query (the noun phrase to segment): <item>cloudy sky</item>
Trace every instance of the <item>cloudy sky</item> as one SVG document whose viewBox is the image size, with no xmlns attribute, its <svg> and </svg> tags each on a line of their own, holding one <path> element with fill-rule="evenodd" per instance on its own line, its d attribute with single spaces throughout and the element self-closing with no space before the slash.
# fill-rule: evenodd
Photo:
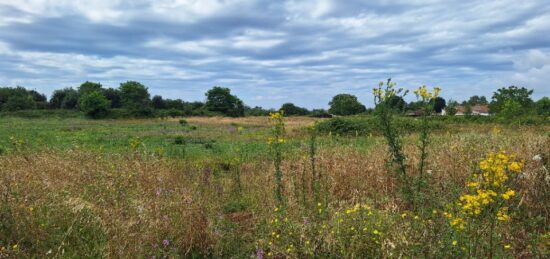
<svg viewBox="0 0 550 259">
<path fill-rule="evenodd" d="M 152 94 L 159 94 L 167 98 L 181 98 L 187 101 L 204 99 L 204 91 L 215 85 L 228 87 L 250 106 L 278 107 L 286 101 L 310 108 L 325 107 L 333 95 L 340 93 L 353 93 L 368 106 L 372 105 L 371 89 L 380 81 L 390 77 L 401 87 L 414 88 L 422 84 L 443 87 L 443 97 L 461 100 L 475 94 L 490 96 L 497 88 L 510 85 L 524 86 L 535 90 L 534 99 L 550 95 L 550 5 L 547 0 L 502 1 L 368 0 L 269 1 L 247 0 L 104 0 L 92 1 L 70 0 L 0 0 L 0 86 L 21 85 L 48 94 L 59 88 L 78 85 L 85 80 L 98 81 L 109 88 L 127 80 L 137 80 L 148 86 Z"/>
</svg>

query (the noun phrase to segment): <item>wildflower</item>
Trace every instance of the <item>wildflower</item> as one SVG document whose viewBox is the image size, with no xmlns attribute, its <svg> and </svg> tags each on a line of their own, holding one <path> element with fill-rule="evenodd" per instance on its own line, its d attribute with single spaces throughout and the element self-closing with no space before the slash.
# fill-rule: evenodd
<svg viewBox="0 0 550 259">
<path fill-rule="evenodd" d="M 169 245 L 170 244 L 169 240 L 166 239 L 162 241 L 162 243 L 165 247 Z"/>
<path fill-rule="evenodd" d="M 504 193 L 502 195 L 503 199 L 507 200 L 514 196 L 515 196 L 515 191 L 510 189 L 508 190 Z"/>
<path fill-rule="evenodd" d="M 455 240 L 453 240 L 452 243 L 453 246 L 456 246 L 458 242 Z"/>
<path fill-rule="evenodd" d="M 381 233 L 377 230 L 375 230 L 374 229 L 373 234 L 378 235 Z"/>
<path fill-rule="evenodd" d="M 508 250 L 509 249 L 511 248 L 511 245 L 509 244 L 507 244 L 503 247 Z"/>
<path fill-rule="evenodd" d="M 536 155 L 532 158 L 532 160 L 537 161 L 543 160 L 542 159 L 542 157 L 538 154 Z"/>
<path fill-rule="evenodd" d="M 497 219 L 501 221 L 509 221 L 510 219 L 509 215 L 507 213 L 509 208 L 505 207 L 500 209 L 499 210 L 497 213 Z"/>
<path fill-rule="evenodd" d="M 265 254 L 263 250 L 264 249 L 258 248 L 257 248 L 256 252 L 256 256 L 258 259 L 262 259 L 264 258 L 264 254 Z"/>
<path fill-rule="evenodd" d="M 18 244 L 14 244 L 12 247 L 13 250 L 17 250 L 18 248 Z"/>
</svg>

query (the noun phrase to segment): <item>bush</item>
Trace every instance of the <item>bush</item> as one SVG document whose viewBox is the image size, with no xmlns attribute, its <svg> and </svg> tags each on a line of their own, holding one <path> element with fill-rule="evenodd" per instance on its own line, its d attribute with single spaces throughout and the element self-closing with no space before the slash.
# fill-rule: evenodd
<svg viewBox="0 0 550 259">
<path fill-rule="evenodd" d="M 95 91 L 86 94 L 81 97 L 79 104 L 81 111 L 87 116 L 95 119 L 107 117 L 106 116 L 111 105 L 110 101 L 105 98 L 99 91 Z"/>
</svg>

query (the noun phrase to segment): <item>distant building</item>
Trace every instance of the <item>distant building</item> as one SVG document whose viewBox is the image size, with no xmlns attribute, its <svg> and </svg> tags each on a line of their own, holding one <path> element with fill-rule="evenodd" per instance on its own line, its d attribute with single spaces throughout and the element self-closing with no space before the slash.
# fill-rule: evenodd
<svg viewBox="0 0 550 259">
<path fill-rule="evenodd" d="M 473 105 L 475 106 L 471 106 L 471 115 L 487 116 L 491 115 L 489 113 L 489 109 L 488 105 Z M 465 115 L 466 107 L 461 105 L 456 107 L 457 111 L 455 115 L 460 116 Z"/>
</svg>

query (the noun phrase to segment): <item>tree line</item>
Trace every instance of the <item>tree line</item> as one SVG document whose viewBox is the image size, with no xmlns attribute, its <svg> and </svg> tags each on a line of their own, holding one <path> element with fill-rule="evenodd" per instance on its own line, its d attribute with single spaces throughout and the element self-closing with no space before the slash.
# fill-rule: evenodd
<svg viewBox="0 0 550 259">
<path fill-rule="evenodd" d="M 264 116 L 276 110 L 259 107 L 250 107 L 245 105 L 241 99 L 231 93 L 229 88 L 215 86 L 205 93 L 206 101 L 186 102 L 180 99 L 165 99 L 158 95 L 151 97 L 147 87 L 139 82 L 135 81 L 128 81 L 120 84 L 119 88 L 105 88 L 99 83 L 86 81 L 76 88 L 67 88 L 55 90 L 48 101 L 45 95 L 33 90 L 28 90 L 23 87 L 0 87 L 0 111 L 10 111 L 44 109 L 55 109 L 80 110 L 87 116 L 93 118 L 106 118 L 115 114 L 119 117 L 188 116 L 206 116 L 219 115 L 235 117 L 248 116 Z M 519 116 L 524 114 L 550 116 L 550 99 L 546 96 L 535 102 L 531 97 L 533 91 L 522 87 L 511 86 L 498 89 L 493 95 L 490 102 L 483 96 L 474 95 L 462 103 L 452 100 L 446 101 L 442 96 L 435 99 L 432 107 L 436 113 L 440 113 L 444 110 L 451 115 L 455 113 L 458 106 L 470 107 L 478 105 L 488 105 L 491 113 L 509 116 Z M 302 116 L 329 117 L 333 115 L 341 116 L 372 113 L 373 109 L 368 109 L 353 95 L 344 93 L 334 96 L 329 103 L 329 109 L 309 109 L 290 103 L 283 104 L 280 108 L 287 116 Z M 396 112 L 404 114 L 422 109 L 421 103 L 415 102 L 407 102 L 401 97 L 393 96 L 389 103 Z"/>
</svg>

